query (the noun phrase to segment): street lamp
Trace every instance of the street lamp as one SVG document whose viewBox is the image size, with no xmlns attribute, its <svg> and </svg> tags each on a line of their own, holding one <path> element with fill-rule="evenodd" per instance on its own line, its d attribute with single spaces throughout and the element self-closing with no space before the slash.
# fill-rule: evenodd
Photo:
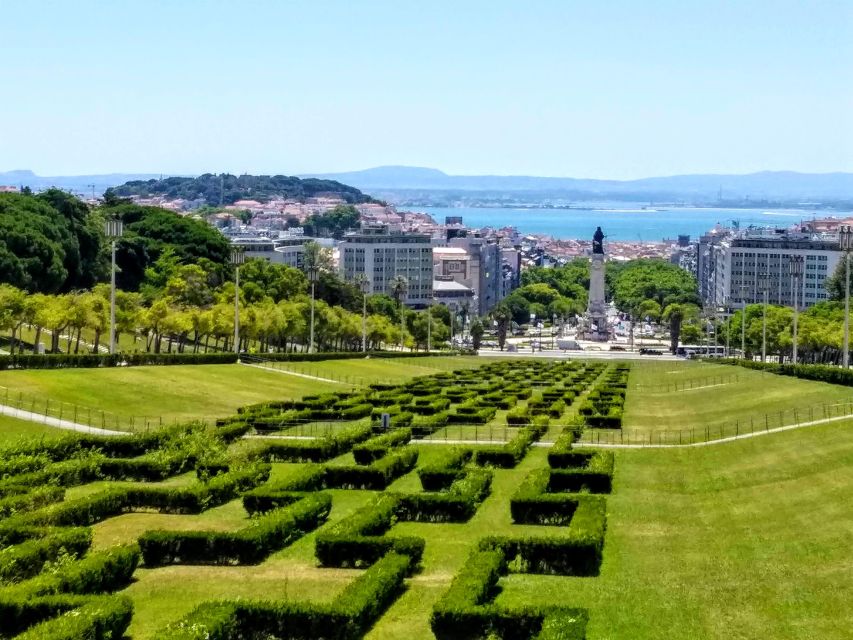
<svg viewBox="0 0 853 640">
<path fill-rule="evenodd" d="M 844 251 L 845 267 L 845 306 L 844 321 L 843 344 L 843 366 L 845 369 L 849 367 L 849 310 L 850 288 L 850 252 L 853 247 L 853 227 L 847 225 L 839 227 L 839 241 L 841 250 Z"/>
<path fill-rule="evenodd" d="M 794 287 L 793 288 L 793 328 L 792 357 L 793 363 L 796 364 L 798 360 L 798 299 L 799 283 L 804 271 L 804 257 L 801 255 L 790 257 L 789 265 L 790 273 L 793 278 Z"/>
<path fill-rule="evenodd" d="M 231 253 L 231 262 L 235 267 L 235 287 L 234 310 L 234 352 L 239 359 L 240 348 L 239 325 L 239 275 L 240 267 L 245 261 L 245 255 L 243 247 L 233 246 Z"/>
<path fill-rule="evenodd" d="M 427 314 L 428 312 L 427 340 L 427 353 L 431 352 L 431 313 L 432 299 L 428 303 Z"/>
<path fill-rule="evenodd" d="M 314 264 L 310 264 L 307 269 L 308 276 L 311 286 L 310 320 L 309 353 L 314 353 L 315 351 L 314 335 L 315 315 L 315 288 L 318 277 L 319 268 Z"/>
<path fill-rule="evenodd" d="M 408 288 L 408 282 L 405 278 L 401 278 L 399 285 L 400 305 L 401 328 L 400 341 L 401 352 L 404 352 L 405 334 L 405 305 L 404 301 Z"/>
<path fill-rule="evenodd" d="M 362 352 L 366 354 L 367 348 L 367 339 L 366 320 L 367 316 L 366 309 L 366 301 L 370 286 L 370 282 L 365 273 L 358 273 L 355 279 L 356 283 L 359 287 L 363 295 L 362 331 Z"/>
<path fill-rule="evenodd" d="M 115 311 L 116 271 L 116 251 L 117 239 L 121 237 L 123 233 L 123 222 L 119 219 L 113 219 L 105 221 L 105 234 L 111 241 L 111 281 L 110 304 L 110 323 L 109 352 L 112 356 L 116 353 L 115 334 Z"/>
<path fill-rule="evenodd" d="M 745 358 L 745 338 L 746 316 L 746 292 L 749 287 L 745 284 L 741 284 L 742 317 L 741 320 L 741 358 Z"/>
<path fill-rule="evenodd" d="M 725 301 L 725 313 L 727 314 L 726 335 L 726 343 L 725 354 L 726 358 L 730 357 L 730 337 L 733 313 L 728 297 L 726 297 Z"/>
<path fill-rule="evenodd" d="M 766 330 L 767 326 L 766 317 L 768 302 L 769 284 L 769 275 L 766 273 L 762 273 L 759 277 L 758 283 L 759 287 L 763 294 L 762 327 L 762 354 L 761 361 L 766 363 Z"/>
</svg>

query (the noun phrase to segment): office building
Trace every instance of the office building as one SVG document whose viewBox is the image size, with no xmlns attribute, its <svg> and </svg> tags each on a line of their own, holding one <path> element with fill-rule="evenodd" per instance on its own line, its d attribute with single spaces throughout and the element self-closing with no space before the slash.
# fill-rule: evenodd
<svg viewBox="0 0 853 640">
<path fill-rule="evenodd" d="M 347 233 L 339 245 L 340 257 L 340 271 L 343 278 L 352 282 L 359 273 L 367 275 L 369 293 L 382 293 L 392 296 L 391 281 L 398 275 L 406 278 L 408 287 L 404 301 L 409 306 L 426 306 L 433 298 L 433 262 L 431 236 L 427 234 L 405 233 L 398 228 L 379 224 L 365 224 L 359 231 Z"/>
<path fill-rule="evenodd" d="M 747 304 L 763 303 L 762 275 L 767 279 L 768 303 L 787 306 L 794 306 L 793 279 L 790 274 L 789 265 L 791 256 L 802 256 L 804 260 L 804 272 L 799 284 L 797 299 L 800 308 L 806 308 L 829 298 L 824 285 L 826 278 L 833 274 L 838 263 L 843 257 L 836 234 L 818 234 L 799 231 L 751 228 L 740 231 L 716 231 L 701 237 L 697 249 L 697 276 L 703 301 L 707 305 L 740 307 L 743 300 Z"/>
</svg>

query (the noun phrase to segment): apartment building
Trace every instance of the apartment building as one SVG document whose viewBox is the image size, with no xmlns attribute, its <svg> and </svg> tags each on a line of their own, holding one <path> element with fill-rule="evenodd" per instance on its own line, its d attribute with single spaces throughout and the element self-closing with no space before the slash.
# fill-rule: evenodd
<svg viewBox="0 0 853 640">
<path fill-rule="evenodd" d="M 799 308 L 806 308 L 829 298 L 824 284 L 827 277 L 833 274 L 843 254 L 840 250 L 837 235 L 773 229 L 748 229 L 743 231 L 707 234 L 700 239 L 697 252 L 697 276 L 703 301 L 707 304 L 740 307 L 743 300 L 747 304 L 763 303 L 762 277 L 767 279 L 768 301 L 773 304 L 794 306 L 794 283 L 789 271 L 790 257 L 801 255 L 804 259 L 804 271 L 797 294 Z"/>
<path fill-rule="evenodd" d="M 340 258 L 339 264 L 342 277 L 348 281 L 353 281 L 358 273 L 367 275 L 369 293 L 381 293 L 392 295 L 391 286 L 392 279 L 398 275 L 405 277 L 409 284 L 404 301 L 409 306 L 426 306 L 433 298 L 433 262 L 431 236 L 427 234 L 404 233 L 397 227 L 378 224 L 365 224 L 359 231 L 347 233 L 339 245 Z"/>
</svg>

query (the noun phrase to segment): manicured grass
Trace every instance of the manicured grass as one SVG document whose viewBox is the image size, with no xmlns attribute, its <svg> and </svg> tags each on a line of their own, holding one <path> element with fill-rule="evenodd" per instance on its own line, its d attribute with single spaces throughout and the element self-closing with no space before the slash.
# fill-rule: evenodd
<svg viewBox="0 0 853 640">
<path fill-rule="evenodd" d="M 853 586 L 850 558 L 853 535 L 853 422 L 817 426 L 743 441 L 694 449 L 618 451 L 614 493 L 608 497 L 608 529 L 601 575 L 593 579 L 514 575 L 503 581 L 498 603 L 527 602 L 532 593 L 542 603 L 569 603 L 590 608 L 590 639 L 753 638 L 842 640 L 850 637 L 853 617 L 849 604 Z"/>
<path fill-rule="evenodd" d="M 823 404 L 835 416 L 840 409 L 836 404 L 853 402 L 853 390 L 845 387 L 722 365 L 695 363 L 640 363 L 632 363 L 623 426 L 626 436 L 651 432 L 703 430 L 708 427 L 713 436 L 722 427 L 724 436 L 739 433 L 824 417 Z M 677 382 L 681 386 L 678 390 L 664 387 Z"/>
<path fill-rule="evenodd" d="M 72 433 L 35 423 L 5 416 L 0 416 L 0 446 L 8 444 L 12 444 L 23 439 L 46 438 L 60 437 Z"/>
<path fill-rule="evenodd" d="M 433 374 L 450 370 L 477 367 L 492 361 L 475 357 L 455 356 L 438 356 L 434 357 L 396 358 L 384 359 L 380 358 L 333 360 L 314 362 L 266 362 L 264 366 L 343 382 L 350 385 L 361 386 L 376 382 L 401 382 L 416 376 Z"/>
<path fill-rule="evenodd" d="M 78 406 L 77 419 L 88 423 L 88 409 L 94 410 L 93 423 L 99 422 L 98 409 L 106 412 L 105 422 L 107 427 L 113 426 L 117 417 L 121 428 L 125 428 L 131 416 L 140 422 L 144 416 L 155 421 L 162 416 L 164 422 L 226 416 L 234 413 L 239 406 L 266 400 L 291 398 L 339 388 L 340 386 L 234 364 L 227 365 L 152 366 L 92 369 L 21 370 L 0 372 L 0 402 L 4 401 L 7 387 L 9 391 L 9 402 L 15 403 L 20 392 L 26 399 L 37 399 L 34 411 L 42 411 L 44 400 L 49 399 L 52 405 L 51 413 L 55 415 L 59 402 L 66 403 L 63 418 L 75 419 L 74 405 Z"/>
</svg>

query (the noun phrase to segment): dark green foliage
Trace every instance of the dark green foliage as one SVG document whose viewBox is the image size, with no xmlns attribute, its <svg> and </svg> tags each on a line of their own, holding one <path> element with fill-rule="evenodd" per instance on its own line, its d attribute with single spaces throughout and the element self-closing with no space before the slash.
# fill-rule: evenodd
<svg viewBox="0 0 853 640">
<path fill-rule="evenodd" d="M 359 203 L 372 202 L 371 198 L 355 188 L 335 181 L 311 178 L 303 179 L 297 177 L 280 175 L 264 176 L 220 174 L 204 174 L 195 178 L 185 177 L 169 177 L 161 180 L 131 181 L 108 190 L 109 196 L 121 198 L 132 196 L 148 197 L 157 195 L 175 199 L 179 198 L 189 200 L 203 199 L 210 205 L 229 205 L 241 199 L 252 199 L 265 202 L 274 197 L 279 197 L 303 200 L 307 198 L 333 193 L 349 203 Z"/>
<path fill-rule="evenodd" d="M 89 598 L 80 606 L 69 610 L 55 618 L 37 624 L 21 635 L 16 640 L 120 640 L 129 625 L 133 614 L 133 604 L 127 596 L 110 596 L 106 597 Z"/>
<path fill-rule="evenodd" d="M 0 551 L 0 582 L 17 582 L 37 575 L 42 569 L 46 562 L 52 561 L 65 553 L 75 556 L 81 556 L 87 551 L 91 543 L 91 530 L 74 528 L 61 530 L 25 541 L 20 544 L 6 547 Z"/>
<path fill-rule="evenodd" d="M 315 547 L 316 555 L 322 566 L 343 567 L 358 567 L 371 565 L 391 550 L 412 557 L 412 566 L 419 564 L 425 543 L 423 539 L 412 537 L 392 537 L 383 535 L 393 523 L 399 504 L 399 497 L 383 493 L 377 500 L 317 535 Z"/>
<path fill-rule="evenodd" d="M 846 386 L 853 386 L 853 370 L 826 365 L 796 364 L 784 364 L 737 359 L 721 359 L 715 358 L 713 363 L 737 365 L 747 368 L 764 371 L 776 374 Z"/>
<path fill-rule="evenodd" d="M 504 548 L 498 547 L 494 549 L 482 549 L 474 551 L 454 579 L 450 587 L 434 606 L 430 622 L 432 630 L 438 640 L 473 640 L 489 637 L 497 637 L 506 640 L 528 640 L 533 637 L 566 640 L 584 640 L 587 618 L 586 610 L 532 606 L 505 608 L 496 606 L 492 602 L 498 590 L 498 582 L 501 576 L 507 572 L 508 566 Z"/>
<path fill-rule="evenodd" d="M 305 494 L 303 498 L 288 506 L 270 511 L 252 522 L 246 528 L 233 532 L 203 531 L 148 531 L 140 537 L 139 543 L 146 568 L 169 564 L 201 564 L 234 565 L 257 564 L 274 552 L 287 546 L 307 532 L 316 528 L 325 522 L 331 508 L 331 497 L 323 493 Z"/>
<path fill-rule="evenodd" d="M 159 640 L 244 640 L 248 638 L 273 637 L 282 640 L 305 640 L 315 638 L 331 640 L 355 640 L 363 635 L 381 614 L 402 591 L 404 579 L 410 570 L 412 561 L 408 556 L 390 553 L 378 560 L 329 604 L 296 601 L 256 602 L 223 602 L 202 604 L 182 620 L 171 625 L 156 635 Z"/>
<path fill-rule="evenodd" d="M 423 487 L 424 491 L 437 491 L 446 490 L 462 473 L 462 467 L 472 458 L 473 450 L 456 447 L 447 447 L 442 449 L 441 456 L 430 464 L 418 468 L 417 472 Z"/>
<path fill-rule="evenodd" d="M 354 446 L 352 451 L 357 464 L 363 465 L 367 465 L 385 456 L 392 448 L 400 446 L 407 443 L 411 440 L 412 434 L 411 429 L 399 429 L 370 439 L 363 443 Z"/>
<path fill-rule="evenodd" d="M 348 451 L 356 444 L 370 438 L 373 430 L 368 426 L 351 428 L 330 436 L 313 440 L 299 440 L 266 442 L 263 448 L 256 453 L 259 457 L 269 462 L 323 462 Z"/>
<path fill-rule="evenodd" d="M 397 515 L 402 520 L 424 522 L 466 522 L 473 516 L 480 503 L 488 496 L 493 475 L 490 470 L 470 469 L 452 482 L 446 491 L 417 493 L 401 495 Z"/>
<path fill-rule="evenodd" d="M 408 447 L 404 447 L 377 460 L 368 466 L 342 466 L 332 465 L 325 467 L 324 486 L 330 488 L 383 490 L 394 480 L 414 468 L 417 461 L 418 453 L 416 449 Z"/>
<path fill-rule="evenodd" d="M 65 492 L 65 488 L 48 486 L 35 489 L 27 493 L 16 494 L 0 499 L 0 519 L 8 517 L 18 513 L 28 512 L 56 502 L 63 500 Z"/>
<path fill-rule="evenodd" d="M 521 428 L 513 439 L 501 446 L 491 446 L 474 449 L 474 461 L 479 465 L 503 468 L 513 468 L 522 459 L 533 442 L 539 439 L 547 429 L 547 424 L 540 423 Z"/>
</svg>

